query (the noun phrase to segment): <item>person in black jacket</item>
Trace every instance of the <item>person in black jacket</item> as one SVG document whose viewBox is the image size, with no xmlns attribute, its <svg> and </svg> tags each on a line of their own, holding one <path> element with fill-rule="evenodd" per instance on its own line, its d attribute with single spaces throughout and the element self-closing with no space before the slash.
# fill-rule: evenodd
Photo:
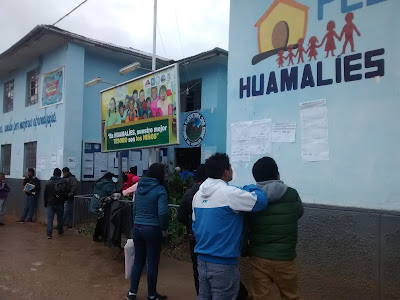
<svg viewBox="0 0 400 300">
<path fill-rule="evenodd" d="M 27 196 L 26 200 L 26 204 L 23 213 L 21 217 L 17 222 L 21 223 L 25 223 L 26 218 L 28 222 L 32 222 L 36 200 L 37 200 L 40 189 L 40 183 L 37 177 L 35 177 L 35 170 L 32 168 L 28 168 L 23 182 L 24 190 Z M 27 189 L 25 188 L 28 183 L 30 188 L 32 184 L 35 187 L 32 189 Z"/>
<path fill-rule="evenodd" d="M 58 167 L 53 171 L 53 175 L 49 181 L 46 185 L 44 193 L 44 207 L 47 208 L 48 213 L 47 220 L 47 226 L 46 231 L 48 240 L 52 238 L 52 234 L 53 226 L 54 215 L 57 214 L 57 229 L 60 236 L 64 233 L 63 227 L 64 211 L 64 203 L 68 197 L 68 183 L 65 179 L 61 178 L 61 171 Z"/>
<path fill-rule="evenodd" d="M 189 237 L 190 250 L 193 267 L 195 287 L 198 296 L 199 293 L 199 284 L 197 264 L 197 254 L 193 253 L 196 245 L 196 240 L 192 228 L 192 204 L 193 198 L 196 193 L 199 189 L 201 183 L 207 179 L 205 173 L 205 167 L 202 163 L 197 169 L 195 173 L 195 184 L 193 184 L 192 188 L 187 190 L 184 195 L 182 199 L 181 204 L 178 210 L 178 219 L 182 224 L 186 226 Z"/>
</svg>

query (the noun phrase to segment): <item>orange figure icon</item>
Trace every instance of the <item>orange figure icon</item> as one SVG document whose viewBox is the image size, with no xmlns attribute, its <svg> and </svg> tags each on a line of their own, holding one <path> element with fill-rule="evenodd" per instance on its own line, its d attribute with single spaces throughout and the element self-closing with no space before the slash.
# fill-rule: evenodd
<svg viewBox="0 0 400 300">
<path fill-rule="evenodd" d="M 326 40 L 325 50 L 326 52 L 326 59 L 329 55 L 329 52 L 331 52 L 331 55 L 334 56 L 334 50 L 336 49 L 335 38 L 339 40 L 340 41 L 341 39 L 337 34 L 335 30 L 336 26 L 334 20 L 333 22 L 332 20 L 328 22 L 327 27 L 327 32 L 324 37 L 320 45 L 317 46 L 320 47 L 324 44 L 325 40 Z"/>
<path fill-rule="evenodd" d="M 279 68 L 283 67 L 284 59 L 285 59 L 284 55 L 284 51 L 282 50 L 281 49 L 278 53 L 278 59 L 276 60 L 278 63 Z"/>
<path fill-rule="evenodd" d="M 300 61 L 303 63 L 304 63 L 304 59 L 303 55 L 304 53 L 307 54 L 307 52 L 304 48 L 303 46 L 304 42 L 304 38 L 300 38 L 298 41 L 298 47 L 297 51 L 296 56 L 298 56 L 298 62 L 297 62 L 299 65 Z"/>
<path fill-rule="evenodd" d="M 288 56 L 284 58 L 289 60 L 288 66 L 292 64 L 293 65 L 294 65 L 293 58 L 294 58 L 298 55 L 296 53 L 296 56 L 293 52 L 293 46 L 292 44 L 287 46 Z"/>
<path fill-rule="evenodd" d="M 320 46 L 317 45 L 318 41 L 318 40 L 316 36 L 312 36 L 309 41 L 309 45 L 308 43 L 309 48 L 307 49 L 309 60 L 310 61 L 311 61 L 313 57 L 316 61 L 318 53 L 316 49 Z"/>
<path fill-rule="evenodd" d="M 351 52 L 355 52 L 354 47 L 353 31 L 355 31 L 359 37 L 361 34 L 353 22 L 354 16 L 355 15 L 351 12 L 350 12 L 346 14 L 345 19 L 346 23 L 343 28 L 339 39 L 341 40 L 344 34 L 345 38 L 345 42 L 344 42 L 342 54 L 344 54 L 346 50 L 347 44 L 350 43 L 351 47 Z"/>
</svg>

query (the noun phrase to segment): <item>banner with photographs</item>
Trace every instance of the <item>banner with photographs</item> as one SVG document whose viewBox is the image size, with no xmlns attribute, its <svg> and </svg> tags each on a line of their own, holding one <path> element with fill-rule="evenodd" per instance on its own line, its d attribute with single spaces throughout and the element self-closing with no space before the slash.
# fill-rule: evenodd
<svg viewBox="0 0 400 300">
<path fill-rule="evenodd" d="M 179 86 L 178 65 L 176 64 L 145 75 L 108 89 L 101 92 L 102 152 L 116 151 L 141 148 L 165 146 L 179 144 L 179 137 L 177 129 L 179 125 Z"/>
<path fill-rule="evenodd" d="M 41 104 L 42 108 L 47 107 L 53 105 L 61 104 L 63 101 L 64 74 L 64 67 L 61 67 L 56 70 L 43 75 L 42 94 L 42 99 Z"/>
</svg>

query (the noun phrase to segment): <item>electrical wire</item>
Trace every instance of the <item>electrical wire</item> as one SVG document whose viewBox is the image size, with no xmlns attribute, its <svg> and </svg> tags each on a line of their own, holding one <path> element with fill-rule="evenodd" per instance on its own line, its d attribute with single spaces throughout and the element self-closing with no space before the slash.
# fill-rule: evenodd
<svg viewBox="0 0 400 300">
<path fill-rule="evenodd" d="M 159 26 L 159 22 L 156 22 L 159 35 L 162 45 L 164 52 L 165 57 L 167 57 L 166 51 L 164 45 L 161 33 Z"/>
<path fill-rule="evenodd" d="M 198 81 L 190 87 L 186 87 L 188 88 L 184 91 L 179 94 L 181 95 L 186 93 L 193 88 L 202 81 L 200 80 Z"/>
<path fill-rule="evenodd" d="M 88 1 L 89 0 L 85 0 L 82 2 L 77 6 L 61 18 L 53 24 L 52 25 L 54 26 L 65 18 L 77 9 L 82 5 Z"/>
</svg>

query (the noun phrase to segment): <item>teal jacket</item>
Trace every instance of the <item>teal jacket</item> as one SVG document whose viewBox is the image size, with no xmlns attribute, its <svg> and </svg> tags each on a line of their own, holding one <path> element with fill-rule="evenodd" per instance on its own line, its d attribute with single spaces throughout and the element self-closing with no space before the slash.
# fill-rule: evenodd
<svg viewBox="0 0 400 300">
<path fill-rule="evenodd" d="M 133 211 L 134 223 L 136 224 L 152 226 L 159 226 L 164 231 L 168 229 L 168 198 L 166 190 L 164 186 L 160 184 L 158 180 L 154 178 L 143 177 L 139 180 L 137 189 L 135 193 L 135 199 L 133 207 Z"/>
<path fill-rule="evenodd" d="M 113 181 L 105 178 L 101 178 L 96 181 L 94 186 L 93 197 L 91 198 L 90 207 L 91 212 L 95 213 L 99 213 L 95 210 L 98 209 L 100 205 L 100 199 L 104 197 L 109 196 L 113 194 L 115 190 L 115 185 Z"/>
<path fill-rule="evenodd" d="M 295 189 L 287 186 L 281 181 L 276 180 L 256 183 L 265 193 L 269 201 L 267 208 L 260 212 L 249 215 L 250 242 L 249 247 L 249 255 L 261 258 L 284 261 L 293 260 L 296 256 L 296 250 L 298 230 L 298 219 L 303 215 L 303 206 L 300 197 Z"/>
</svg>

